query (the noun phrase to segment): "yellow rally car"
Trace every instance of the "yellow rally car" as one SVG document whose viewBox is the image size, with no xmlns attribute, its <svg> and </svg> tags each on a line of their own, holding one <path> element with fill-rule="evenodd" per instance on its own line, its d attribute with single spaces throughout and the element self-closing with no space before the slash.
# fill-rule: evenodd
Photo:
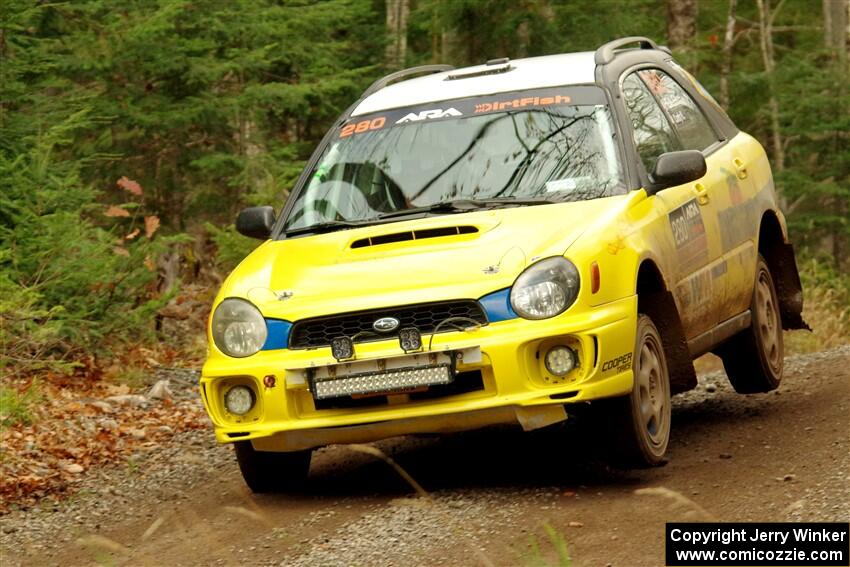
<svg viewBox="0 0 850 567">
<path fill-rule="evenodd" d="M 463 69 L 432 65 L 401 71 L 378 81 L 346 111 L 321 142 L 276 219 L 272 207 L 246 208 L 236 221 L 239 232 L 265 240 L 226 280 L 215 302 L 209 327 L 210 349 L 201 377 L 202 397 L 220 443 L 234 442 L 242 474 L 253 491 L 291 490 L 307 477 L 312 449 L 329 444 L 366 442 L 397 435 L 455 431 L 513 422 L 528 430 L 563 421 L 577 405 L 590 407 L 609 436 L 607 443 L 627 464 L 644 466 L 662 463 L 670 434 L 671 395 L 696 386 L 692 359 L 710 351 L 719 355 L 738 393 L 766 392 L 778 387 L 783 371 L 782 328 L 803 328 L 801 284 L 765 152 L 755 139 L 738 130 L 709 94 L 661 48 L 647 38 L 623 38 L 589 52 L 514 60 L 502 59 Z"/>
</svg>

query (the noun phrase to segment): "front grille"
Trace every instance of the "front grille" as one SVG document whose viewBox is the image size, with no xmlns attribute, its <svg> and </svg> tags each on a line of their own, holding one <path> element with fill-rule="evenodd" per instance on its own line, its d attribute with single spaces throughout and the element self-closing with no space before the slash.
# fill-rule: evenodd
<svg viewBox="0 0 850 567">
<path fill-rule="evenodd" d="M 354 342 L 364 342 L 382 340 L 396 336 L 395 333 L 376 333 L 372 325 L 378 319 L 385 317 L 394 317 L 400 321 L 399 329 L 407 327 L 416 327 L 423 335 L 432 334 L 439 323 L 450 317 L 463 317 L 471 319 L 481 324 L 487 324 L 486 315 L 480 304 L 474 300 L 457 300 L 377 309 L 306 319 L 294 323 L 290 333 L 289 348 L 296 349 L 324 347 L 330 345 L 331 339 L 342 336 L 353 337 L 361 333 Z M 456 326 L 446 324 L 440 328 L 440 333 L 457 330 Z"/>
</svg>

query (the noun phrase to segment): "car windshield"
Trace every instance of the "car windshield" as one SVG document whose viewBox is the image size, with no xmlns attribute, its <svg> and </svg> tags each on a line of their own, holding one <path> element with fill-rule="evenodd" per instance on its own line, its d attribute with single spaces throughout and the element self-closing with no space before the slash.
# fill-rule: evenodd
<svg viewBox="0 0 850 567">
<path fill-rule="evenodd" d="M 611 117 L 602 91 L 596 87 L 584 86 L 528 91 L 441 102 L 353 117 L 341 126 L 323 152 L 306 185 L 297 196 L 284 225 L 284 231 L 333 226 L 343 227 L 389 218 L 398 219 L 410 214 L 449 213 L 453 202 L 482 207 L 574 201 L 605 197 L 625 192 Z"/>
</svg>

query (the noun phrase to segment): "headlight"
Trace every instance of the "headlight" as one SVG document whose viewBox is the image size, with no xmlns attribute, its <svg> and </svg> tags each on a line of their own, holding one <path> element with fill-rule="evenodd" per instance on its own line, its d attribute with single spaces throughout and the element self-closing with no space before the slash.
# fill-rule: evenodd
<svg viewBox="0 0 850 567">
<path fill-rule="evenodd" d="M 567 309 L 576 299 L 579 288 L 579 273 L 574 264 L 562 257 L 554 257 L 540 261 L 526 269 L 516 280 L 511 290 L 510 299 L 514 311 L 522 317 L 528 319 L 542 319 L 555 316 Z"/>
<path fill-rule="evenodd" d="M 235 298 L 229 298 L 221 302 L 214 312 L 212 323 L 212 337 L 217 347 L 226 354 L 233 357 L 244 357 L 252 355 L 259 351 L 265 343 L 268 334 L 265 319 L 256 307 L 248 301 Z"/>
</svg>

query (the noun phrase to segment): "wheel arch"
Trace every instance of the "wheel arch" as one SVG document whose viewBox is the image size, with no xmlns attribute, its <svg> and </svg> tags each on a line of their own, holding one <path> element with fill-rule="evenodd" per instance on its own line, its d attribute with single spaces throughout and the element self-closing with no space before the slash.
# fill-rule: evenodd
<svg viewBox="0 0 850 567">
<path fill-rule="evenodd" d="M 773 210 L 768 210 L 763 213 L 760 223 L 758 241 L 758 252 L 766 261 L 776 288 L 780 308 L 780 312 L 783 329 L 810 329 L 802 318 L 803 300 L 803 294 L 793 246 L 788 239 L 784 225 L 780 220 L 779 215 Z"/>
<path fill-rule="evenodd" d="M 638 312 L 647 314 L 656 325 L 661 336 L 670 375 L 671 394 L 683 392 L 694 388 L 698 384 L 686 338 L 673 294 L 669 289 L 663 274 L 657 263 L 652 258 L 644 258 L 638 267 L 635 288 L 638 299 Z"/>
</svg>

